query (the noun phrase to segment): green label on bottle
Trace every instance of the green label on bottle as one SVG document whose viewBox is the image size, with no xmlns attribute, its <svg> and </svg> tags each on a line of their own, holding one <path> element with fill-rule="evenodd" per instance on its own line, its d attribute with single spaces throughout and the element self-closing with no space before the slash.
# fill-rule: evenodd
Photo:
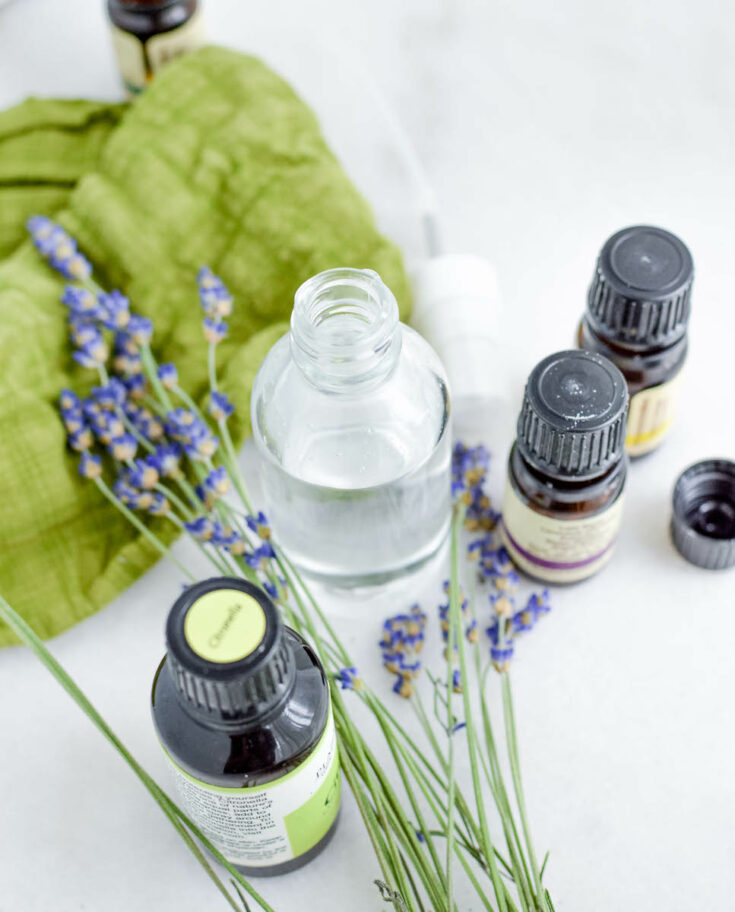
<svg viewBox="0 0 735 912">
<path fill-rule="evenodd" d="M 320 741 L 306 759 L 288 774 L 264 785 L 240 788 L 225 788 L 210 785 L 188 774 L 171 761 L 176 775 L 177 788 L 183 808 L 209 839 L 231 863 L 253 868 L 273 866 L 298 858 L 318 844 L 329 831 L 335 820 L 340 806 L 341 782 L 335 729 L 331 714 Z"/>
</svg>

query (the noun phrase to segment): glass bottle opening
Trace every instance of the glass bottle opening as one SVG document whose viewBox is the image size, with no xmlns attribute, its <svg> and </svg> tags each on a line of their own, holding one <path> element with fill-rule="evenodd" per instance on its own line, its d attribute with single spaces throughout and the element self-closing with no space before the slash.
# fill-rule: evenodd
<svg viewBox="0 0 735 912">
<path fill-rule="evenodd" d="M 291 320 L 291 348 L 294 359 L 306 376 L 314 383 L 332 388 L 384 377 L 395 363 L 400 347 L 400 334 L 396 332 L 399 315 L 395 297 L 374 271 L 345 268 L 326 270 L 307 281 L 297 290 Z"/>
</svg>

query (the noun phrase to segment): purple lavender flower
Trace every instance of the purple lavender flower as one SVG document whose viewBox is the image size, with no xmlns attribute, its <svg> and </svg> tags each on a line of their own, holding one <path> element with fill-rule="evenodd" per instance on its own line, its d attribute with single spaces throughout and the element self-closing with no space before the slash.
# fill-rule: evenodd
<svg viewBox="0 0 735 912">
<path fill-rule="evenodd" d="M 79 464 L 79 474 L 86 478 L 93 479 L 101 476 L 102 470 L 102 463 L 100 457 L 83 451 Z"/>
<path fill-rule="evenodd" d="M 108 293 L 100 293 L 97 300 L 102 312 L 102 321 L 105 327 L 110 330 L 116 331 L 125 329 L 129 323 L 130 316 L 128 299 L 118 290 L 113 290 Z"/>
<path fill-rule="evenodd" d="M 107 447 L 112 443 L 113 439 L 119 438 L 125 434 L 125 426 L 118 416 L 114 413 L 105 411 L 98 407 L 98 411 L 93 410 L 93 407 L 85 403 L 85 415 L 89 421 L 96 438 Z"/>
<path fill-rule="evenodd" d="M 515 609 L 515 598 L 511 595 L 503 591 L 498 592 L 494 591 L 488 595 L 489 600 L 495 614 L 501 617 L 510 617 L 513 613 Z"/>
<path fill-rule="evenodd" d="M 122 381 L 113 376 L 105 386 L 92 387 L 91 394 L 95 401 L 98 402 L 103 409 L 113 410 L 123 405 L 126 398 L 126 388 Z"/>
<path fill-rule="evenodd" d="M 213 521 L 206 517 L 200 517 L 192 521 L 183 523 L 185 528 L 198 542 L 206 542 L 210 541 L 215 531 L 215 527 Z"/>
<path fill-rule="evenodd" d="M 470 448 L 458 441 L 454 447 L 452 459 L 452 492 L 454 499 L 465 506 L 465 525 L 471 531 L 493 531 L 499 519 L 499 514 L 492 509 L 490 501 L 484 490 L 490 458 L 489 452 L 482 446 Z"/>
<path fill-rule="evenodd" d="M 212 434 L 206 426 L 200 422 L 191 429 L 187 438 L 182 440 L 185 453 L 192 459 L 196 461 L 205 461 L 211 458 L 217 450 L 218 442 L 218 438 Z"/>
<path fill-rule="evenodd" d="M 379 644 L 381 649 L 383 665 L 389 673 L 396 675 L 393 691 L 406 698 L 412 696 L 414 689 L 412 682 L 420 674 L 421 664 L 419 655 L 423 649 L 427 619 L 426 614 L 421 610 L 419 605 L 414 604 L 408 612 L 398 614 L 387 619 L 383 625 L 383 631 Z"/>
<path fill-rule="evenodd" d="M 470 605 L 468 600 L 460 591 L 460 610 L 463 621 L 465 625 L 464 631 L 466 639 L 470 642 L 476 642 L 478 638 L 478 626 L 476 620 L 471 616 L 470 609 Z M 438 608 L 441 634 L 444 642 L 448 644 L 450 625 L 450 601 L 440 604 Z M 449 589 L 449 581 L 445 581 L 444 588 L 448 594 Z M 455 643 L 454 650 L 457 648 Z"/>
<path fill-rule="evenodd" d="M 86 288 L 67 284 L 61 296 L 61 302 L 69 308 L 70 318 L 87 321 L 100 319 L 105 315 L 95 295 Z"/>
<path fill-rule="evenodd" d="M 544 589 L 539 593 L 534 593 L 530 596 L 525 610 L 532 610 L 537 620 L 541 616 L 547 614 L 551 611 L 551 604 L 550 593 L 548 589 Z"/>
<path fill-rule="evenodd" d="M 269 581 L 266 581 L 262 583 L 263 590 L 275 601 L 278 597 L 278 590 L 275 584 L 274 584 Z"/>
<path fill-rule="evenodd" d="M 340 686 L 341 690 L 353 690 L 358 691 L 362 689 L 363 683 L 359 675 L 357 668 L 353 666 L 349 666 L 341 669 L 334 675 L 334 679 Z"/>
<path fill-rule="evenodd" d="M 148 345 L 153 335 L 153 324 L 150 319 L 136 314 L 131 314 L 127 322 L 126 331 L 134 343 L 139 346 Z"/>
<path fill-rule="evenodd" d="M 78 396 L 71 390 L 67 388 L 63 388 L 59 396 L 59 405 L 62 410 L 64 409 L 81 408 L 81 402 Z"/>
<path fill-rule="evenodd" d="M 86 335 L 86 341 L 74 352 L 72 356 L 78 363 L 87 368 L 97 368 L 103 365 L 107 359 L 109 353 L 108 348 L 101 333 L 97 330 L 92 328 Z"/>
<path fill-rule="evenodd" d="M 514 644 L 511 639 L 502 645 L 491 646 L 490 652 L 491 660 L 494 666 L 499 672 L 503 672 L 507 671 L 514 654 Z"/>
<path fill-rule="evenodd" d="M 76 280 L 83 280 L 91 276 L 91 265 L 77 250 L 76 242 L 59 226 L 44 216 L 35 216 L 28 219 L 27 228 L 36 247 L 53 268 L 69 279 Z"/>
<path fill-rule="evenodd" d="M 121 373 L 126 378 L 137 375 L 143 372 L 142 358 L 138 355 L 116 354 L 113 361 L 115 369 Z"/>
<path fill-rule="evenodd" d="M 164 433 L 163 423 L 146 408 L 131 400 L 126 400 L 124 407 L 125 413 L 129 420 L 137 431 L 145 437 L 154 442 L 162 437 Z"/>
<path fill-rule="evenodd" d="M 146 376 L 142 373 L 136 373 L 131 376 L 127 376 L 123 382 L 129 397 L 134 400 L 142 399 L 145 395 L 147 385 Z"/>
<path fill-rule="evenodd" d="M 137 488 L 149 490 L 155 488 L 159 480 L 159 475 L 157 469 L 149 463 L 148 459 L 135 459 L 129 469 L 128 476 L 131 485 Z"/>
<path fill-rule="evenodd" d="M 533 628 L 540 617 L 550 612 L 551 608 L 549 591 L 546 589 L 539 593 L 533 593 L 529 598 L 524 608 L 514 613 L 512 617 L 513 630 L 516 633 L 528 632 Z"/>
<path fill-rule="evenodd" d="M 226 468 L 222 466 L 211 471 L 204 480 L 204 487 L 216 497 L 222 497 L 230 490 L 230 483 Z"/>
<path fill-rule="evenodd" d="M 83 415 L 80 409 L 61 409 L 60 413 L 65 429 L 68 434 L 78 433 L 86 428 L 86 423 Z"/>
<path fill-rule="evenodd" d="M 229 536 L 225 542 L 224 545 L 227 551 L 236 556 L 242 556 L 247 550 L 247 544 L 244 538 L 238 533 L 233 531 Z"/>
<path fill-rule="evenodd" d="M 222 341 L 226 336 L 229 328 L 225 322 L 212 319 L 206 316 L 203 321 L 204 337 L 208 343 L 215 345 Z"/>
<path fill-rule="evenodd" d="M 157 373 L 158 378 L 165 389 L 174 389 L 178 383 L 178 373 L 175 364 L 171 363 L 166 363 L 159 365 Z"/>
<path fill-rule="evenodd" d="M 234 411 L 234 407 L 231 403 L 226 395 L 220 392 L 211 391 L 208 409 L 209 414 L 217 421 L 226 420 Z"/>
<path fill-rule="evenodd" d="M 95 324 L 74 318 L 69 318 L 69 339 L 74 346 L 81 347 L 97 340 L 101 338 L 101 335 Z"/>
<path fill-rule="evenodd" d="M 139 355 L 139 348 L 128 331 L 117 331 L 114 337 L 114 349 L 115 353 L 125 354 L 135 356 Z"/>
<path fill-rule="evenodd" d="M 188 439 L 192 428 L 200 423 L 193 411 L 180 407 L 166 413 L 166 417 L 165 430 L 168 435 L 175 440 L 182 442 Z"/>
<path fill-rule="evenodd" d="M 60 394 L 59 401 L 59 411 L 65 428 L 68 434 L 79 432 L 85 429 L 87 425 L 83 412 L 82 404 L 78 397 L 70 390 L 66 389 Z"/>
<path fill-rule="evenodd" d="M 156 516 L 163 516 L 169 513 L 171 509 L 170 503 L 164 495 L 161 492 L 155 491 L 152 494 L 152 500 L 147 509 L 150 514 Z"/>
<path fill-rule="evenodd" d="M 226 548 L 232 543 L 233 539 L 236 535 L 230 527 L 224 525 L 218 521 L 212 520 L 212 529 L 211 544 L 217 547 L 222 547 Z"/>
<path fill-rule="evenodd" d="M 244 558 L 247 564 L 255 569 L 262 569 L 267 566 L 268 561 L 276 556 L 273 547 L 267 542 L 265 542 Z"/>
<path fill-rule="evenodd" d="M 131 488 L 126 479 L 121 474 L 115 481 L 112 486 L 113 493 L 121 501 L 126 504 L 129 502 L 130 497 L 135 495 L 135 489 Z"/>
<path fill-rule="evenodd" d="M 232 313 L 232 297 L 221 279 L 213 273 L 210 268 L 205 266 L 200 269 L 197 278 L 198 282 L 201 305 L 206 315 L 211 318 L 226 318 Z"/>
<path fill-rule="evenodd" d="M 271 531 L 265 514 L 260 510 L 255 516 L 250 515 L 246 517 L 246 523 L 249 529 L 257 534 L 260 539 L 268 541 L 271 537 Z"/>
<path fill-rule="evenodd" d="M 137 444 L 135 437 L 127 433 L 123 434 L 113 438 L 108 446 L 109 451 L 114 458 L 120 461 L 125 461 L 132 460 L 136 454 Z"/>
<path fill-rule="evenodd" d="M 67 434 L 67 443 L 71 449 L 78 452 L 82 452 L 90 449 L 93 444 L 94 440 L 92 432 L 89 428 L 84 428 Z"/>
<path fill-rule="evenodd" d="M 181 449 L 179 445 L 174 443 L 156 447 L 155 451 L 146 457 L 146 461 L 158 472 L 161 477 L 177 478 L 182 476 L 182 471 L 180 466 L 181 456 Z"/>
</svg>

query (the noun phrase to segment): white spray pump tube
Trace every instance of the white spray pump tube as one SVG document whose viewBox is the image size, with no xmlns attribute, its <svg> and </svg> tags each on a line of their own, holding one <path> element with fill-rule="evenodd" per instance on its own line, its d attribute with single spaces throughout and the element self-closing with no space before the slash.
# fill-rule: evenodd
<svg viewBox="0 0 735 912">
<path fill-rule="evenodd" d="M 500 298 L 496 273 L 491 263 L 480 257 L 464 254 L 439 254 L 420 263 L 413 273 L 414 302 L 410 322 L 429 342 L 442 360 L 449 378 L 455 435 L 470 442 L 484 441 L 490 443 L 502 441 L 509 431 L 509 406 L 511 395 L 507 360 L 498 341 Z"/>
</svg>

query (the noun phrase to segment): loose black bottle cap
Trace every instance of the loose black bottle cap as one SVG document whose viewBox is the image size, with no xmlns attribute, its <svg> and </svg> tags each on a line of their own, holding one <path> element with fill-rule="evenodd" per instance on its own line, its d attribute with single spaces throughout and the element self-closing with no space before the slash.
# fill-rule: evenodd
<svg viewBox="0 0 735 912">
<path fill-rule="evenodd" d="M 638 349 L 668 346 L 682 338 L 686 331 L 690 313 L 690 298 L 694 272 L 692 256 L 686 245 L 674 234 L 654 226 L 633 226 L 619 231 L 608 239 L 601 250 L 588 294 L 587 318 L 593 329 L 607 340 Z"/>
<path fill-rule="evenodd" d="M 276 608 L 266 593 L 256 586 L 237 578 L 220 577 L 206 580 L 188 588 L 171 608 L 166 627 L 166 636 L 168 652 L 166 665 L 180 697 L 191 709 L 216 719 L 249 721 L 258 717 L 279 703 L 291 690 L 295 673 L 294 657 L 283 635 L 283 626 Z"/>
<path fill-rule="evenodd" d="M 625 379 L 617 367 L 601 355 L 581 350 L 572 350 L 549 355 L 536 366 L 529 377 L 517 426 L 517 445 L 524 458 L 542 472 L 558 479 L 582 480 L 600 475 L 623 458 L 628 394 Z"/>
<path fill-rule="evenodd" d="M 678 478 L 673 491 L 673 514 L 671 528 L 673 541 L 680 553 L 691 563 L 707 569 L 722 569 L 735 565 L 735 462 L 723 459 L 712 459 L 699 462 L 686 469 Z"/>
</svg>

